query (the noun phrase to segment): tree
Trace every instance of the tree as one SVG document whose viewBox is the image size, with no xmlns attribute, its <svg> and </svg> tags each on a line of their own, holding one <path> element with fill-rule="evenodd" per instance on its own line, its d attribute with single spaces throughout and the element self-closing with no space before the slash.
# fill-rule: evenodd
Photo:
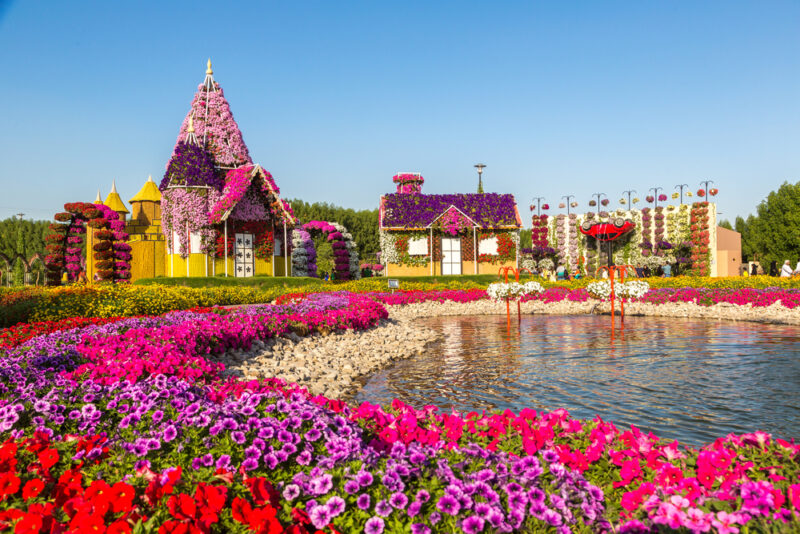
<svg viewBox="0 0 800 534">
<path fill-rule="evenodd" d="M 360 259 L 370 262 L 374 262 L 376 252 L 380 251 L 378 210 L 355 210 L 336 206 L 326 203 L 308 203 L 299 199 L 293 199 L 289 201 L 298 220 L 300 225 L 313 220 L 318 220 L 341 223 L 351 233 L 358 249 Z"/>
<path fill-rule="evenodd" d="M 749 217 L 744 225 L 747 244 L 750 252 L 758 255 L 758 259 L 763 266 L 772 261 L 782 264 L 784 260 L 789 259 L 794 261 L 800 258 L 800 182 L 793 184 L 784 182 L 777 191 L 773 191 L 757 206 L 757 217 Z M 745 249 L 743 242 L 743 254 Z"/>
<path fill-rule="evenodd" d="M 731 224 L 727 219 L 722 219 L 718 224 L 718 226 L 731 230 L 735 230 Z"/>
</svg>

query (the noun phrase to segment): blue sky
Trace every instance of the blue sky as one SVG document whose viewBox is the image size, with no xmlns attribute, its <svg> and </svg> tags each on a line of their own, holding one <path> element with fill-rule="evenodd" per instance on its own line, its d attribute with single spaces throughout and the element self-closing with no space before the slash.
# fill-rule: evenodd
<svg viewBox="0 0 800 534">
<path fill-rule="evenodd" d="M 273 173 L 284 195 L 356 208 L 374 208 L 381 194 L 392 191 L 391 176 L 398 171 L 422 171 L 428 193 L 473 192 L 477 184 L 474 163 L 485 162 L 485 190 L 515 194 L 528 227 L 530 198 L 543 195 L 554 209 L 562 195 L 575 194 L 584 211 L 592 193 L 607 193 L 615 206 L 622 190 L 636 188 L 642 198 L 656 185 L 671 192 L 676 184 L 715 180 L 722 218 L 753 213 L 758 202 L 785 181 L 800 182 L 800 2 L 238 2 L 231 8 L 224 2 L 0 2 L 0 112 L 4 118 L 0 132 L 0 219 L 22 211 L 27 218 L 48 219 L 67 201 L 93 200 L 98 186 L 105 198 L 113 179 L 126 202 L 150 174 L 159 181 L 209 56 L 253 158 Z"/>
</svg>

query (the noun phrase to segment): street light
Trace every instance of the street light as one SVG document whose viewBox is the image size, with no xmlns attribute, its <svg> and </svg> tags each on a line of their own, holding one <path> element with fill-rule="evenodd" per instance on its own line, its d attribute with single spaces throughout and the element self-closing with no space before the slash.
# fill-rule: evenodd
<svg viewBox="0 0 800 534">
<path fill-rule="evenodd" d="M 607 197 L 608 196 L 604 193 L 595 193 L 590 196 L 592 196 L 596 197 L 596 202 L 598 209 L 598 215 L 600 210 L 601 212 L 601 198 L 599 197 L 603 196 Z"/>
<path fill-rule="evenodd" d="M 574 195 L 566 195 L 561 198 L 566 200 L 567 214 L 568 216 L 570 213 L 569 208 L 570 210 L 570 199 L 574 198 L 576 196 Z"/>
<path fill-rule="evenodd" d="M 20 221 L 21 219 L 22 221 L 22 219 L 24 215 L 24 213 L 17 213 L 16 215 Z"/>
<path fill-rule="evenodd" d="M 483 169 L 488 165 L 486 165 L 482 163 L 479 163 L 474 165 L 478 172 L 479 180 L 478 189 L 478 193 L 483 193 L 482 180 L 482 175 Z"/>
<path fill-rule="evenodd" d="M 658 206 L 658 192 L 664 188 L 660 187 L 653 187 L 655 188 L 650 188 L 649 191 L 653 192 L 654 202 L 655 208 L 659 207 Z"/>
<path fill-rule="evenodd" d="M 531 200 L 536 202 L 537 216 L 540 216 L 540 205 L 541 201 L 545 199 L 545 197 L 535 197 Z M 531 206 L 531 211 L 533 210 L 533 206 Z"/>
<path fill-rule="evenodd" d="M 683 205 L 683 190 L 686 186 L 687 189 L 689 187 L 688 184 L 680 184 L 675 186 L 676 189 L 680 189 L 680 204 Z"/>
<path fill-rule="evenodd" d="M 627 194 L 628 198 L 628 210 L 632 210 L 631 197 L 632 194 L 636 194 L 638 192 L 635 190 L 627 190 L 622 192 L 624 193 L 622 194 Z"/>
<path fill-rule="evenodd" d="M 701 183 L 699 184 L 704 185 L 705 191 L 705 198 L 707 202 L 708 200 L 708 188 L 709 184 L 713 184 L 714 182 L 711 180 L 707 180 L 699 182 Z"/>
</svg>

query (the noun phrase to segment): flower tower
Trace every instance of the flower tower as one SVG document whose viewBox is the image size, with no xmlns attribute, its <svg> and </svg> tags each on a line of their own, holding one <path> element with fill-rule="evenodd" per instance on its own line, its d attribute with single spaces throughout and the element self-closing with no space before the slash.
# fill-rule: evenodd
<svg viewBox="0 0 800 534">
<path fill-rule="evenodd" d="M 424 180 L 421 173 L 399 173 L 393 176 L 393 182 L 397 184 L 397 194 L 420 194 Z"/>
<path fill-rule="evenodd" d="M 166 242 L 166 276 L 212 276 L 219 272 L 248 276 L 256 274 L 276 274 L 274 255 L 283 255 L 283 271 L 288 272 L 288 260 L 282 246 L 275 247 L 275 224 L 280 223 L 283 236 L 288 233 L 285 227 L 295 222 L 290 208 L 278 196 L 279 191 L 268 172 L 253 163 L 221 88 L 214 78 L 209 59 L 204 80 L 199 86 L 180 129 L 176 144 L 159 188 L 161 195 L 161 230 Z"/>
</svg>

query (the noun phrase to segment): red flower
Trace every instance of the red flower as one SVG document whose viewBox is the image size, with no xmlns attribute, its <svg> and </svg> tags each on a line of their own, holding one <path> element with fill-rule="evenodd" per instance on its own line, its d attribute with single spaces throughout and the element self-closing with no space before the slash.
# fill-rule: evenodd
<svg viewBox="0 0 800 534">
<path fill-rule="evenodd" d="M 33 479 L 27 482 L 23 488 L 22 496 L 24 500 L 34 498 L 40 494 L 44 487 L 44 482 L 40 479 Z"/>
<path fill-rule="evenodd" d="M 108 526 L 105 534 L 131 534 L 132 530 L 130 526 L 126 521 L 122 520 L 117 520 Z"/>
<path fill-rule="evenodd" d="M 43 467 L 48 470 L 59 461 L 59 456 L 58 451 L 54 449 L 47 449 L 40 453 L 39 452 L 38 458 Z"/>
<path fill-rule="evenodd" d="M 181 493 L 180 495 L 170 497 L 167 502 L 167 508 L 175 519 L 194 519 L 197 509 L 195 500 L 189 495 Z"/>
<path fill-rule="evenodd" d="M 173 520 L 170 520 L 161 525 L 158 531 L 159 534 L 192 534 L 200 531 L 195 527 L 190 527 L 188 524 Z"/>
<path fill-rule="evenodd" d="M 15 534 L 38 534 L 42 527 L 42 518 L 40 515 L 31 513 L 26 513 L 16 525 L 14 530 Z"/>
<path fill-rule="evenodd" d="M 265 477 L 254 477 L 246 480 L 245 482 L 250 490 L 256 504 L 261 505 L 269 502 L 270 506 L 277 507 L 279 504 L 279 494 L 272 484 Z"/>
<path fill-rule="evenodd" d="M 4 498 L 7 496 L 15 494 L 19 489 L 21 481 L 14 473 L 3 473 L 0 477 L 0 498 Z"/>
<path fill-rule="evenodd" d="M 120 481 L 116 483 L 110 488 L 109 497 L 111 503 L 113 513 L 129 512 L 132 508 L 135 491 L 131 485 Z"/>
</svg>

